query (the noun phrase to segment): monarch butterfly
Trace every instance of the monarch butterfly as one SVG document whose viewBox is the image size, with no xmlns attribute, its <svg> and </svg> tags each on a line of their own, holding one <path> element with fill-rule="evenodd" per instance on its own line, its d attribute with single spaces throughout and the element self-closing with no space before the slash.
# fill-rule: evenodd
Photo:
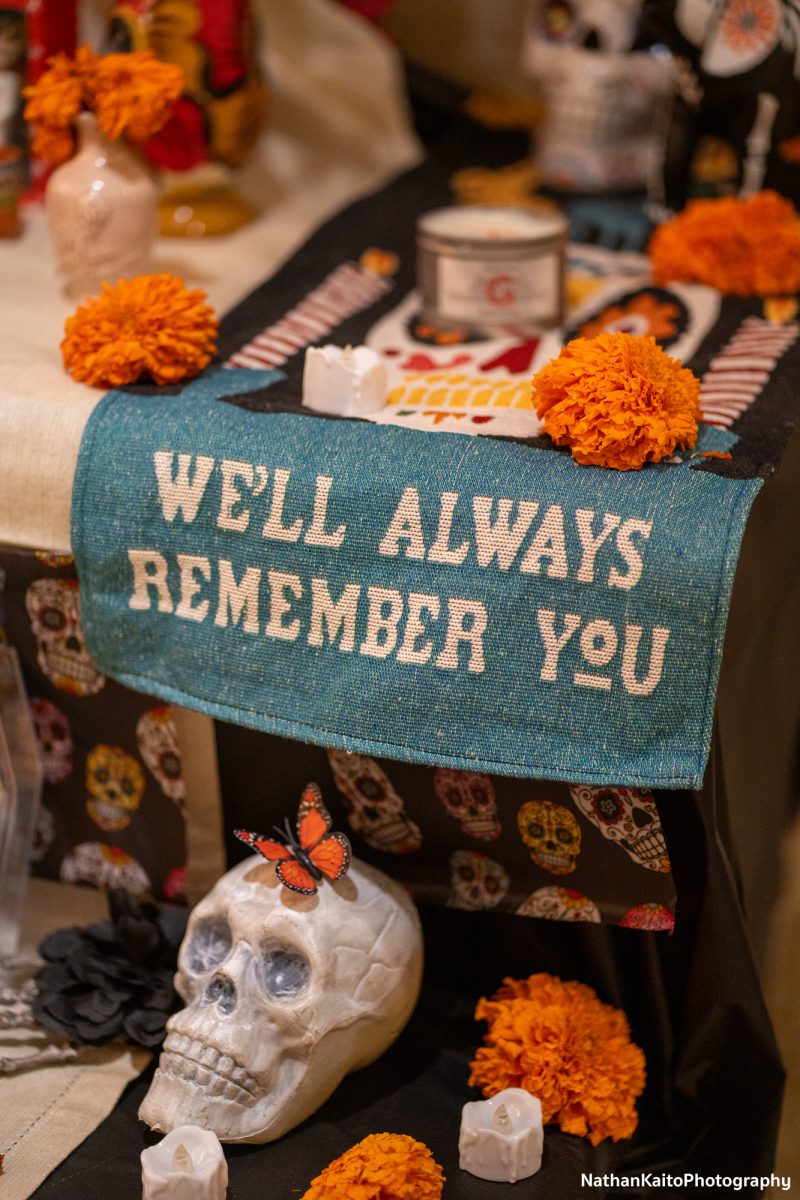
<svg viewBox="0 0 800 1200">
<path fill-rule="evenodd" d="M 284 828 L 272 827 L 276 837 L 270 837 L 242 830 L 235 830 L 235 836 L 270 861 L 275 863 L 277 876 L 287 888 L 304 895 L 314 895 L 317 891 L 317 883 L 325 876 L 332 880 L 340 879 L 349 869 L 351 854 L 350 843 L 344 834 L 331 831 L 332 819 L 323 802 L 319 786 L 310 782 L 303 791 L 299 806 L 295 836 L 291 830 L 288 817 L 284 819 Z"/>
</svg>

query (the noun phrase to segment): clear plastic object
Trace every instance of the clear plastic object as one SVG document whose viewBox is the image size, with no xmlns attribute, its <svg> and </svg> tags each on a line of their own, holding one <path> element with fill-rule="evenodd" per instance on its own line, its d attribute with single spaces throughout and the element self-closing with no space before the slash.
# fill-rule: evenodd
<svg viewBox="0 0 800 1200">
<path fill-rule="evenodd" d="M 16 651 L 8 645 L 0 643 L 0 954 L 14 953 L 18 945 L 22 913 L 29 872 L 29 859 L 41 797 L 42 767 Z"/>
</svg>

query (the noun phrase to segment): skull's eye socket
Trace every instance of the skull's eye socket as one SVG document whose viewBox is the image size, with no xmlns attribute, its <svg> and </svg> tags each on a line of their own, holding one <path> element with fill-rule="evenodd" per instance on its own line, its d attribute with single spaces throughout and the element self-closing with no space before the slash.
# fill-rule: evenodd
<svg viewBox="0 0 800 1200">
<path fill-rule="evenodd" d="M 181 763 L 178 757 L 172 751 L 168 751 L 160 756 L 159 763 L 164 775 L 171 779 L 176 779 L 180 777 L 181 773 Z"/>
<path fill-rule="evenodd" d="M 472 789 L 472 800 L 477 808 L 489 807 L 490 803 L 490 798 L 488 792 L 479 786 Z"/>
<path fill-rule="evenodd" d="M 310 976 L 310 967 L 308 961 L 300 951 L 294 948 L 272 946 L 263 950 L 261 960 L 261 976 L 264 988 L 271 999 L 280 1000 L 295 998 L 307 988 Z"/>
<path fill-rule="evenodd" d="M 107 784 L 110 778 L 108 769 L 104 767 L 100 767 L 94 770 L 94 778 L 97 783 L 103 785 Z"/>
<path fill-rule="evenodd" d="M 484 888 L 488 894 L 493 895 L 498 892 L 500 887 L 498 879 L 491 875 L 487 875 L 484 882 Z"/>
<path fill-rule="evenodd" d="M 530 822 L 527 827 L 527 831 L 530 837 L 537 839 L 544 837 L 544 828 L 542 824 L 538 822 Z"/>
<path fill-rule="evenodd" d="M 458 870 L 458 875 L 461 880 L 468 883 L 472 882 L 475 878 L 475 873 L 472 867 L 466 866 L 461 866 Z"/>
<path fill-rule="evenodd" d="M 368 799 L 374 799 L 382 796 L 382 789 L 378 783 L 370 777 L 366 776 L 359 778 L 356 782 L 357 789 L 362 795 Z"/>
<path fill-rule="evenodd" d="M 557 840 L 563 844 L 568 845 L 572 843 L 574 839 L 572 833 L 567 829 L 561 826 L 557 831 Z"/>
<path fill-rule="evenodd" d="M 127 796 L 132 796 L 136 790 L 132 780 L 126 778 L 121 781 L 121 791 Z"/>
<path fill-rule="evenodd" d="M 190 972 L 197 974 L 207 973 L 224 961 L 230 952 L 232 941 L 230 927 L 222 918 L 211 918 L 199 922 L 193 932 L 184 956 L 185 965 Z"/>
<path fill-rule="evenodd" d="M 41 623 L 50 631 L 57 632 L 63 630 L 66 624 L 66 619 L 64 613 L 60 610 L 51 606 L 47 606 L 41 610 L 39 615 Z"/>
</svg>

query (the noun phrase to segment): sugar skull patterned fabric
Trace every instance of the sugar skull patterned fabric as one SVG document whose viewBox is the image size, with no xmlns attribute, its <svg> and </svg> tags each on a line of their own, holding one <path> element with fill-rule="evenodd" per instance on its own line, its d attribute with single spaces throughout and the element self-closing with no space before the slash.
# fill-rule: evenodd
<svg viewBox="0 0 800 1200">
<path fill-rule="evenodd" d="M 354 853 L 406 885 L 418 901 L 474 912 L 494 910 L 517 914 L 520 918 L 620 925 L 630 929 L 670 932 L 674 924 L 675 890 L 655 795 L 630 789 L 593 789 L 553 782 L 516 780 L 469 771 L 425 767 L 307 745 L 219 722 L 216 727 L 225 827 L 268 829 L 294 814 L 297 795 L 310 778 L 319 783 L 336 828 L 347 831 Z M 230 836 L 227 853 L 231 862 L 241 857 L 240 845 Z M 620 822 L 612 837 L 612 817 Z M 591 798 L 579 806 L 576 796 Z"/>
<path fill-rule="evenodd" d="M 35 873 L 99 888 L 122 887 L 178 902 L 185 898 L 184 786 L 178 737 L 171 709 L 149 696 L 133 692 L 102 675 L 92 661 L 80 626 L 80 592 L 71 555 L 46 551 L 0 553 L 0 579 L 4 574 L 3 623 L 6 635 L 19 652 L 43 767 L 43 799 L 36 826 L 31 857 Z"/>
</svg>

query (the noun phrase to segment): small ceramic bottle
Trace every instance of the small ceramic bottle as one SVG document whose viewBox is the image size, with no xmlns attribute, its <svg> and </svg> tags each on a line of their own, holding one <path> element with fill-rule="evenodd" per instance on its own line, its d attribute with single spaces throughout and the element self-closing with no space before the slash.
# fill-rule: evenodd
<svg viewBox="0 0 800 1200">
<path fill-rule="evenodd" d="M 115 282 L 119 279 L 147 272 L 157 221 L 157 187 L 146 164 L 124 141 L 112 141 L 98 129 L 94 114 L 85 111 L 77 117 L 78 150 L 74 157 L 54 171 L 48 181 L 45 200 L 47 216 L 57 264 L 69 296 L 77 300 L 97 293 L 103 281 Z"/>
</svg>

